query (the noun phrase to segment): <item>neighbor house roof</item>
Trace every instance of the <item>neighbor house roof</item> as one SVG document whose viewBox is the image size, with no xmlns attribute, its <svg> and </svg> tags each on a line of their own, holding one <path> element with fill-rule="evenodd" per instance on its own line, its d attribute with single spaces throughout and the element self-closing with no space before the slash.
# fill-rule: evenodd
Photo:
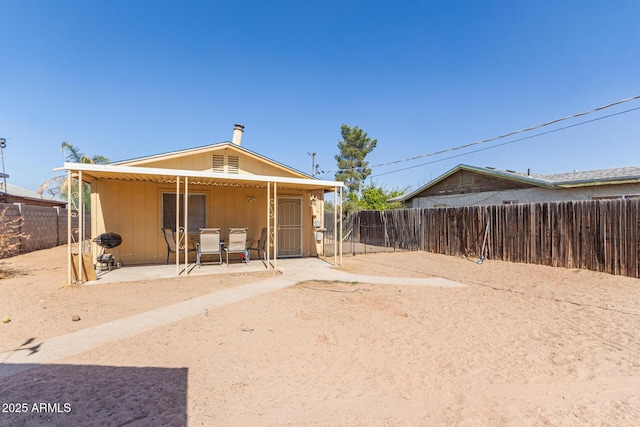
<svg viewBox="0 0 640 427">
<path fill-rule="evenodd" d="M 536 186 L 550 188 L 566 188 L 612 184 L 640 183 L 640 166 L 593 170 L 589 171 L 576 171 L 565 173 L 549 174 L 545 175 L 511 170 L 500 170 L 489 167 L 482 167 L 460 164 L 447 172 L 414 191 L 391 199 L 391 200 L 403 202 L 412 198 L 429 188 L 444 180 L 455 173 L 463 170 L 487 175 L 508 180 L 526 183 Z"/>
<path fill-rule="evenodd" d="M 0 180 L 0 192 L 5 193 L 9 196 L 12 196 L 12 203 L 34 201 L 41 205 L 65 206 L 68 202 L 58 199 L 48 199 L 34 191 L 30 190 L 7 183 L 7 187 L 5 192 L 4 185 Z M 2 174 L 0 174 L 0 178 L 2 178 Z"/>
<path fill-rule="evenodd" d="M 6 191 L 3 187 L 3 183 L 0 181 L 0 191 L 2 191 L 12 195 L 17 196 L 38 199 L 42 199 L 41 195 L 34 191 L 33 191 L 7 183 Z"/>
</svg>

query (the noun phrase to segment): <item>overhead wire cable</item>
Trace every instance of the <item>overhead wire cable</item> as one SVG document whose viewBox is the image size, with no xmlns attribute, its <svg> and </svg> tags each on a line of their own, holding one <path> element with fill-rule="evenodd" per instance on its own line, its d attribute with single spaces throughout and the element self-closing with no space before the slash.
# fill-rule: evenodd
<svg viewBox="0 0 640 427">
<path fill-rule="evenodd" d="M 511 132 L 487 139 L 473 142 L 466 144 L 421 155 L 403 159 L 383 163 L 367 166 L 371 168 L 385 166 L 416 160 L 421 158 L 430 157 L 453 151 L 455 151 L 490 142 L 505 138 L 555 124 L 564 121 L 590 114 L 610 108 L 614 106 L 640 99 L 640 95 L 636 95 L 628 98 L 610 103 L 590 110 L 556 119 L 537 125 Z M 353 170 L 359 168 L 347 168 L 338 170 L 340 171 Z M 339 172 L 337 171 L 327 171 L 330 172 Z"/>
<path fill-rule="evenodd" d="M 446 157 L 428 162 L 423 163 L 395 170 L 377 174 L 371 176 L 371 178 L 390 174 L 415 168 L 451 159 L 465 156 L 471 154 L 492 149 L 525 140 L 534 138 L 548 134 L 590 123 L 612 117 L 638 110 L 640 110 L 640 107 L 634 108 L 593 119 L 570 125 L 544 132 L 524 137 L 487 147 L 478 149 L 455 155 Z"/>
</svg>

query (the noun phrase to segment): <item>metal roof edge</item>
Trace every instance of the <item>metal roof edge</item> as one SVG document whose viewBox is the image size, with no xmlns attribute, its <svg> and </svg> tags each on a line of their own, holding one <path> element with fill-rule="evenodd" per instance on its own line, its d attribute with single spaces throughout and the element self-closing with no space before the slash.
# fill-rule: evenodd
<svg viewBox="0 0 640 427">
<path fill-rule="evenodd" d="M 568 181 L 557 182 L 555 185 L 562 188 L 569 188 L 582 187 L 604 185 L 634 184 L 640 183 L 640 176 L 638 177 L 617 178 L 584 180 Z"/>
<path fill-rule="evenodd" d="M 451 169 L 443 174 L 437 177 L 426 184 L 411 192 L 405 195 L 397 196 L 389 200 L 393 201 L 397 201 L 404 202 L 418 194 L 428 188 L 432 186 L 446 178 L 452 174 L 458 171 L 461 167 L 466 165 L 459 164 L 455 167 Z"/>
<path fill-rule="evenodd" d="M 109 163 L 112 165 L 124 165 L 137 162 L 146 161 L 150 161 L 159 159 L 163 157 L 167 157 L 182 154 L 187 154 L 193 152 L 209 149 L 228 144 L 232 143 L 228 141 L 222 142 L 195 147 L 184 149 L 161 153 L 153 154 L 151 155 L 122 160 Z"/>
<path fill-rule="evenodd" d="M 551 188 L 556 186 L 554 182 L 522 174 L 516 172 L 512 172 L 504 170 L 492 169 L 484 167 L 470 166 L 468 165 L 464 165 L 468 170 L 472 170 L 481 173 L 507 179 L 535 185 L 537 186 Z"/>
<path fill-rule="evenodd" d="M 282 177 L 265 175 L 233 174 L 195 171 L 189 170 L 125 166 L 110 164 L 92 164 L 65 162 L 63 167 L 56 168 L 52 171 L 78 171 L 112 173 L 118 173 L 146 175 L 157 175 L 196 178 L 223 179 L 233 179 L 257 182 L 269 182 L 320 186 L 331 187 L 344 187 L 344 183 L 340 181 L 319 180 L 314 178 L 302 178 Z"/>
</svg>

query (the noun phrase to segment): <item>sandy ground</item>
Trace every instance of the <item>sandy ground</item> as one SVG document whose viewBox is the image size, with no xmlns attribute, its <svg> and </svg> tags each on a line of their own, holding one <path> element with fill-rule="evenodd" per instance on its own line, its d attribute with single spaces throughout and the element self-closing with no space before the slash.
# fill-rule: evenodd
<svg viewBox="0 0 640 427">
<path fill-rule="evenodd" d="M 344 270 L 364 274 L 412 277 L 443 277 L 467 284 L 467 288 L 442 288 L 311 281 L 227 306 L 8 377 L 0 381 L 0 425 L 190 425 L 197 426 L 326 425 L 488 426 L 640 425 L 640 280 L 592 272 L 488 261 L 481 265 L 467 259 L 412 252 L 345 257 Z M 54 248 L 1 261 L 0 317 L 10 316 L 12 322 L 0 324 L 0 351 L 37 351 L 37 344 L 48 338 L 269 276 L 263 273 L 219 277 L 213 276 L 93 286 L 65 287 L 65 248 Z"/>
</svg>

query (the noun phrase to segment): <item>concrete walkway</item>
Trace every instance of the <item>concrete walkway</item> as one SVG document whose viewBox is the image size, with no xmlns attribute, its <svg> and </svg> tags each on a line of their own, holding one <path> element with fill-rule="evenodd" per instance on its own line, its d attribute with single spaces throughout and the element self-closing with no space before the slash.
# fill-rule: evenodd
<svg viewBox="0 0 640 427">
<path fill-rule="evenodd" d="M 205 295 L 96 326 L 48 339 L 30 349 L 24 348 L 0 353 L 0 379 L 41 364 L 45 364 L 90 350 L 99 346 L 137 335 L 180 320 L 198 315 L 210 310 L 291 286 L 303 281 L 312 280 L 355 282 L 378 284 L 393 284 L 418 286 L 467 287 L 460 283 L 441 278 L 404 278 L 371 276 L 348 273 L 331 268 L 330 264 L 315 258 L 310 258 L 289 262 L 277 262 L 282 275 L 276 277 L 247 284 Z"/>
</svg>

